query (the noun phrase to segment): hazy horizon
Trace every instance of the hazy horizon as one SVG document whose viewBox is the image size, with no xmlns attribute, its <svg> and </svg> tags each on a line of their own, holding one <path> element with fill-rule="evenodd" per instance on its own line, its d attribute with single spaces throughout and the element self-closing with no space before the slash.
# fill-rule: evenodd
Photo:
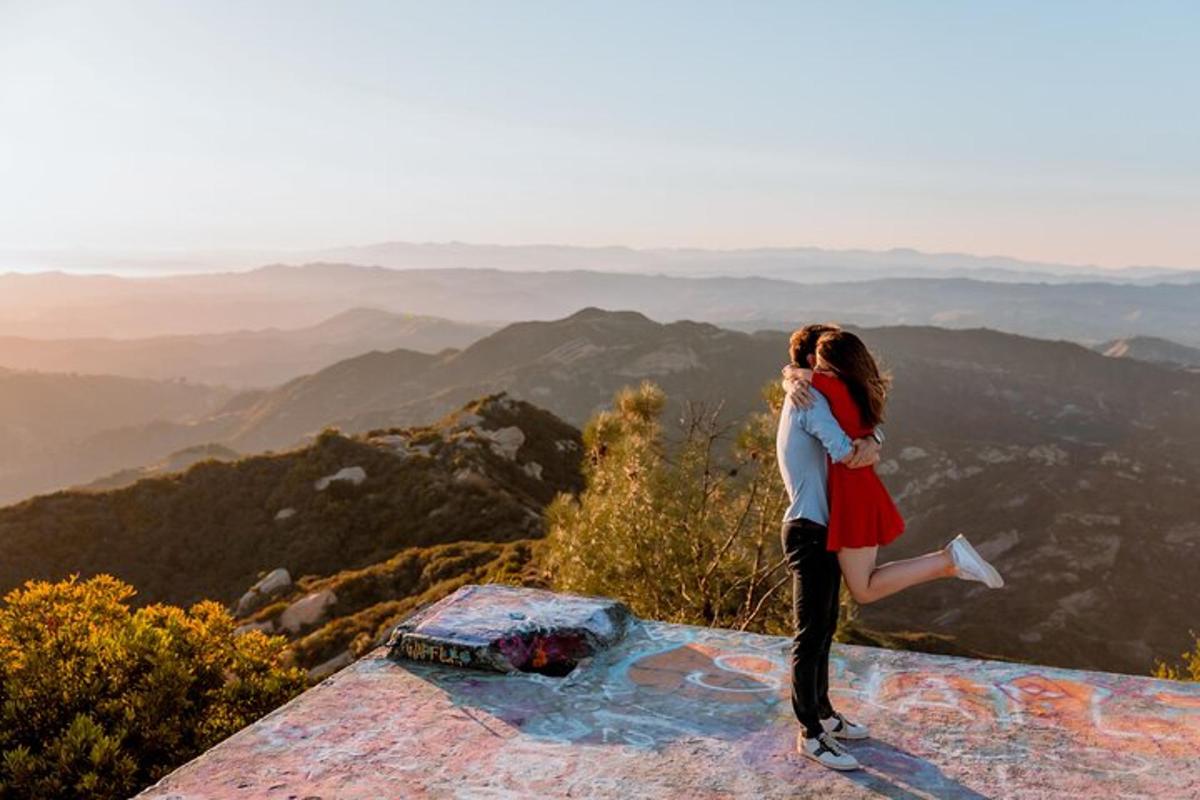
<svg viewBox="0 0 1200 800">
<path fill-rule="evenodd" d="M 277 264 L 300 266 L 321 261 L 326 254 L 344 255 L 352 251 L 391 246 L 434 248 L 453 248 L 521 250 L 556 249 L 586 252 L 617 251 L 650 255 L 681 254 L 690 253 L 720 255 L 763 253 L 819 253 L 834 256 L 885 256 L 908 255 L 921 258 L 1003 263 L 1015 270 L 1061 269 L 1064 276 L 1073 272 L 1107 274 L 1150 272 L 1190 272 L 1200 269 L 1200 265 L 1168 266 L 1145 263 L 1110 265 L 1040 261 L 998 253 L 940 252 L 898 246 L 881 249 L 851 248 L 826 248 L 804 244 L 771 246 L 701 247 L 688 244 L 639 247 L 619 243 L 588 245 L 552 242 L 509 243 L 462 241 L 386 241 L 306 249 L 269 248 L 257 249 L 172 248 L 168 249 L 40 249 L 18 250 L 0 248 L 0 273 L 29 275 L 58 272 L 74 275 L 108 275 L 120 277 L 167 277 L 173 275 L 243 272 Z M 546 271 L 554 268 L 529 265 L 528 271 Z M 359 266 L 375 266 L 367 260 L 348 262 Z M 392 269 L 410 269 L 415 267 L 381 266 Z M 461 268 L 476 268 L 469 264 Z"/>
<path fill-rule="evenodd" d="M 922 3 L 824 7 L 790 4 L 535 4 L 516 11 L 467 3 L 205 4 L 8 2 L 0 14 L 0 250 L 184 251 L 311 250 L 393 240 L 717 248 L 793 247 L 993 254 L 1056 265 L 1200 267 L 1200 242 L 1192 231 L 1200 212 L 1200 107 L 1187 101 L 1200 58 L 1192 44 L 1200 9 L 1187 3 L 967 6 Z"/>
</svg>

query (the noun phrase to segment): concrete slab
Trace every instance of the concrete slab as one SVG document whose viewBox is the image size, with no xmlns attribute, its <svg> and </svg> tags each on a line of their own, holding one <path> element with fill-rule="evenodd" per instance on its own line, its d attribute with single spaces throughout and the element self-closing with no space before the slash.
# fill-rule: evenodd
<svg viewBox="0 0 1200 800">
<path fill-rule="evenodd" d="M 642 623 L 618 644 L 563 679 L 525 673 L 502 675 L 431 663 L 397 663 L 379 649 L 167 777 L 141 797 L 193 800 L 204 798 L 405 798 L 689 798 L 967 798 L 1200 798 L 1200 686 L 1129 676 L 960 659 L 835 645 L 833 695 L 840 710 L 872 727 L 875 739 L 852 746 L 867 768 L 859 773 L 828 773 L 792 752 L 795 727 L 788 702 L 786 639 L 659 623 Z"/>
<path fill-rule="evenodd" d="M 396 627 L 387 643 L 394 657 L 502 672 L 521 671 L 560 676 L 566 675 L 582 661 L 620 641 L 633 617 L 625 605 L 609 598 L 579 596 L 497 584 L 464 586 L 440 601 L 414 614 Z"/>
</svg>

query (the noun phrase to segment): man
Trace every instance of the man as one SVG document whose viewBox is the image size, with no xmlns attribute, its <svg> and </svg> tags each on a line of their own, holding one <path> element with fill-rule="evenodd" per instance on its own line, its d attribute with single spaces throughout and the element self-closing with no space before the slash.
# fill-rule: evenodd
<svg viewBox="0 0 1200 800">
<path fill-rule="evenodd" d="M 826 399 L 805 384 L 793 387 L 784 402 L 777 434 L 777 461 L 791 502 L 784 518 L 782 536 L 784 551 L 793 576 L 795 634 L 791 650 L 793 710 L 802 727 L 796 745 L 798 752 L 824 766 L 840 770 L 858 769 L 858 762 L 838 740 L 867 738 L 866 727 L 852 723 L 833 709 L 828 696 L 829 653 L 838 620 L 841 573 L 836 553 L 826 551 L 826 527 L 828 523 L 827 457 L 855 468 L 872 466 L 879 461 L 879 440 L 850 440 L 833 417 Z M 809 325 L 793 333 L 789 343 L 792 364 L 807 367 L 814 365 L 816 342 L 824 332 L 838 329 L 833 325 Z"/>
</svg>

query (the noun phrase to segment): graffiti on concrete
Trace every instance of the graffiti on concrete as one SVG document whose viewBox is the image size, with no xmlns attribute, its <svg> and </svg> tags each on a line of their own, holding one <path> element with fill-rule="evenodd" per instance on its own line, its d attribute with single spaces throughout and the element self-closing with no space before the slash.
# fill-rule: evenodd
<svg viewBox="0 0 1200 800">
<path fill-rule="evenodd" d="M 1128 778 L 1132 797 L 1141 785 L 1169 788 L 1181 762 L 1191 766 L 1186 778 L 1200 787 L 1200 688 L 1137 677 L 837 646 L 832 662 L 834 703 L 845 713 L 895 734 L 858 748 L 893 769 L 928 774 L 928 761 L 911 753 L 952 754 L 984 778 L 982 787 L 1007 786 L 1016 775 L 1043 787 L 1104 778 Z M 777 768 L 780 779 L 795 773 L 792 759 L 759 759 L 754 743 L 770 742 L 767 752 L 776 752 L 795 730 L 787 697 L 790 679 L 786 640 L 701 628 L 643 623 L 639 631 L 587 676 L 568 682 L 500 682 L 441 672 L 424 676 L 447 691 L 457 705 L 479 709 L 527 735 L 570 744 L 616 743 L 654 749 L 697 738 L 713 738 L 736 744 L 745 763 Z M 937 785 L 950 796 L 973 797 L 972 793 L 945 780 Z"/>
<path fill-rule="evenodd" d="M 469 585 L 398 624 L 387 643 L 395 657 L 502 672 L 521 671 L 561 676 L 570 673 L 580 662 L 623 638 L 632 616 L 623 604 L 607 598 L 583 597 L 501 585 Z"/>
<path fill-rule="evenodd" d="M 435 798 L 619 797 L 756 798 L 911 798 L 1200 797 L 1200 686 L 1127 676 L 835 645 L 830 691 L 840 711 L 871 726 L 873 738 L 851 746 L 866 768 L 859 773 L 833 774 L 799 758 L 792 749 L 796 727 L 788 701 L 787 640 L 775 637 L 647 622 L 636 624 L 625 638 L 563 678 L 530 673 L 499 674 L 432 662 L 392 661 L 379 650 L 184 767 L 145 794 L 150 798 L 388 797 Z"/>
</svg>

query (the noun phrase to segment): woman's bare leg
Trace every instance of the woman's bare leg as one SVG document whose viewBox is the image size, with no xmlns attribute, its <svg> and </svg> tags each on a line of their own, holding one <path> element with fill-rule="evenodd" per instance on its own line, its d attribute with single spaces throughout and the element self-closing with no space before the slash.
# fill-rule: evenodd
<svg viewBox="0 0 1200 800">
<path fill-rule="evenodd" d="M 917 557 L 876 566 L 877 547 L 845 548 L 838 551 L 839 563 L 847 585 L 857 603 L 867 604 L 916 585 L 942 578 L 954 577 L 956 573 L 954 562 L 949 552 L 943 549 Z"/>
</svg>

